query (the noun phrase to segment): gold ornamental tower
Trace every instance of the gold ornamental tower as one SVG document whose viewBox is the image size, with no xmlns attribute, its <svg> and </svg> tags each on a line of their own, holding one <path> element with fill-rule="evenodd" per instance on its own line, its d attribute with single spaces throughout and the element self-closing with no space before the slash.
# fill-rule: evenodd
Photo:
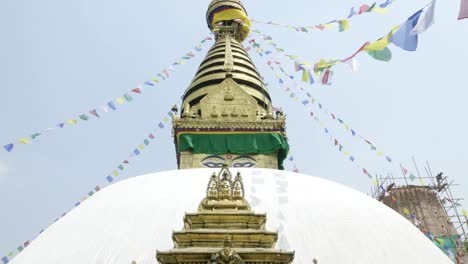
<svg viewBox="0 0 468 264">
<path fill-rule="evenodd" d="M 215 43 L 201 64 L 192 82 L 184 94 L 180 117 L 174 116 L 173 127 L 178 165 L 179 169 L 196 168 L 220 168 L 225 162 L 231 167 L 252 167 L 278 169 L 283 169 L 282 162 L 286 158 L 289 148 L 286 138 L 285 129 L 285 118 L 281 112 L 273 113 L 270 95 L 257 70 L 241 43 L 248 36 L 250 23 L 243 5 L 237 0 L 214 0 L 209 6 L 206 17 L 208 25 L 215 35 Z"/>
<path fill-rule="evenodd" d="M 213 0 L 208 8 L 207 15 L 208 26 L 215 35 L 215 43 L 201 64 L 192 82 L 184 94 L 180 118 L 174 113 L 173 127 L 178 164 L 179 169 L 198 168 L 222 168 L 218 174 L 214 173 L 209 180 L 204 198 L 201 202 L 196 213 L 186 213 L 183 220 L 184 226 L 182 230 L 173 232 L 172 237 L 174 248 L 168 251 L 157 251 L 156 258 L 159 264 L 288 264 L 293 262 L 294 252 L 275 249 L 279 233 L 267 231 L 265 227 L 267 219 L 265 214 L 255 214 L 244 197 L 244 186 L 240 172 L 234 178 L 229 168 L 245 168 L 251 167 L 281 169 L 289 149 L 285 133 L 285 118 L 281 112 L 273 113 L 271 99 L 259 73 L 241 43 L 248 36 L 250 24 L 245 9 L 239 0 Z M 175 106 L 173 113 L 179 112 Z"/>
</svg>

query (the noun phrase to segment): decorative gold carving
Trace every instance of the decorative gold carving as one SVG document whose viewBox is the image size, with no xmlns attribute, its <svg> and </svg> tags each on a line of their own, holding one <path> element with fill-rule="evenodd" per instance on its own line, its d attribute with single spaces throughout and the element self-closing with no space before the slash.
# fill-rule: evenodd
<svg viewBox="0 0 468 264">
<path fill-rule="evenodd" d="M 242 259 L 232 248 L 232 244 L 229 236 L 225 239 L 224 243 L 222 251 L 221 249 L 218 253 L 212 255 L 211 259 L 206 263 L 208 264 L 245 264 L 245 263 Z"/>
<path fill-rule="evenodd" d="M 174 231 L 172 238 L 175 246 L 172 250 L 163 252 L 157 251 L 156 258 L 160 264 L 256 264 L 260 263 L 277 264 L 291 264 L 294 258 L 294 252 L 274 249 L 278 236 L 276 232 L 265 231 L 266 215 L 253 213 L 244 198 L 244 189 L 241 174 L 237 173 L 235 179 L 232 181 L 232 173 L 225 165 L 218 174 L 214 173 L 208 182 L 206 196 L 201 202 L 197 213 L 185 214 L 184 221 L 184 229 L 180 231 Z M 231 198 L 221 199 L 222 195 L 231 193 Z M 231 189 L 227 191 L 229 185 Z"/>
<path fill-rule="evenodd" d="M 224 68 L 226 72 L 232 72 L 234 69 L 234 58 L 232 52 L 231 44 L 231 40 L 229 35 L 226 35 L 225 57 Z"/>
</svg>

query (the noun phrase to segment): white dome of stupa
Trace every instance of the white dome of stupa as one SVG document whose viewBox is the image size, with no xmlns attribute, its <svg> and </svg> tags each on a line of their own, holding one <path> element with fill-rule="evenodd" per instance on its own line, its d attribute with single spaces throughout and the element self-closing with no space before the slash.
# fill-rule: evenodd
<svg viewBox="0 0 468 264">
<path fill-rule="evenodd" d="M 283 171 L 263 169 L 230 169 L 234 173 L 240 171 L 244 180 L 246 196 L 255 212 L 267 214 L 267 230 L 279 232 L 279 238 L 275 248 L 295 251 L 295 263 L 311 263 L 314 258 L 321 264 L 400 264 L 404 263 L 419 264 L 451 264 L 449 258 L 408 221 L 388 207 L 359 192 L 339 184 L 311 176 Z M 95 263 L 130 264 L 133 260 L 138 264 L 156 264 L 156 250 L 169 250 L 174 246 L 171 237 L 173 230 L 182 230 L 184 212 L 196 212 L 199 203 L 204 198 L 209 177 L 220 169 L 192 169 L 155 173 L 129 179 L 107 187 L 91 197 L 47 229 L 10 263 L 17 264 L 85 264 Z"/>
</svg>

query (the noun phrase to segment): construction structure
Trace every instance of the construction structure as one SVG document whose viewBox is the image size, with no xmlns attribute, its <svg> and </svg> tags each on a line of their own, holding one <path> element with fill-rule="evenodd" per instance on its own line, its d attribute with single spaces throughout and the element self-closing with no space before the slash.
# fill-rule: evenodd
<svg viewBox="0 0 468 264">
<path fill-rule="evenodd" d="M 427 161 L 425 168 L 426 176 L 421 175 L 413 157 L 414 166 L 417 172 L 417 176 L 408 172 L 407 170 L 401 167 L 402 172 L 401 176 L 396 177 L 389 173 L 386 177 L 377 176 L 376 183 L 372 190 L 373 197 L 385 204 L 409 220 L 417 227 L 456 263 L 468 263 L 468 218 L 459 212 L 460 202 L 464 199 L 455 197 L 451 187 L 457 185 L 441 172 L 434 176 Z"/>
</svg>

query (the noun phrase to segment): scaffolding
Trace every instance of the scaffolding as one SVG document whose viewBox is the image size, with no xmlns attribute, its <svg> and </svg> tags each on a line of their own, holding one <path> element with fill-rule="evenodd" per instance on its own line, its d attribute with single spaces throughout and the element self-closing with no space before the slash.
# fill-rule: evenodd
<svg viewBox="0 0 468 264">
<path fill-rule="evenodd" d="M 389 197 L 396 202 L 395 198 L 392 194 L 399 190 L 413 190 L 422 188 L 432 190 L 435 195 L 440 206 L 445 211 L 447 222 L 441 225 L 445 227 L 447 234 L 456 233 L 457 240 L 455 242 L 457 255 L 456 257 L 457 263 L 468 263 L 467 261 L 463 262 L 462 257 L 465 261 L 468 256 L 466 251 L 468 246 L 468 218 L 461 213 L 461 203 L 465 199 L 455 197 L 452 188 L 458 185 L 452 180 L 441 172 L 434 176 L 431 169 L 429 162 L 426 161 L 424 168 L 425 176 L 421 175 L 420 171 L 416 163 L 414 157 L 412 159 L 417 175 L 411 174 L 400 164 L 401 172 L 401 176 L 395 176 L 389 172 L 386 176 L 378 175 L 375 178 L 374 185 L 371 190 L 372 197 L 382 202 Z M 439 218 L 442 216 L 437 216 L 426 214 L 419 215 L 418 220 L 412 213 L 405 210 L 405 213 L 399 212 L 414 224 L 424 233 L 433 240 L 435 239 L 431 235 L 430 230 L 426 230 L 422 227 L 421 222 L 434 221 L 432 218 Z M 428 201 L 413 201 L 421 204 Z"/>
</svg>

